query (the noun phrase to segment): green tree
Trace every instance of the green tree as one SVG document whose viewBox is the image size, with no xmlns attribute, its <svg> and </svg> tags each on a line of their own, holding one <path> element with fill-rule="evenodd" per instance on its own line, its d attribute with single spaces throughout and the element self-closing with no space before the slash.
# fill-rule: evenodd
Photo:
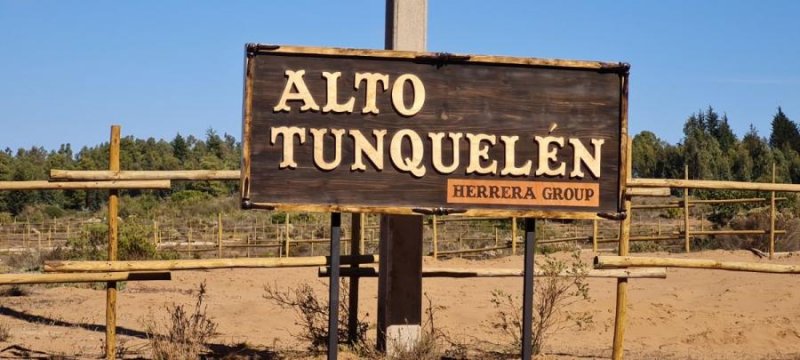
<svg viewBox="0 0 800 360">
<path fill-rule="evenodd" d="M 800 152 L 800 131 L 797 124 L 788 118 L 779 106 L 777 113 L 774 116 L 771 124 L 772 126 L 769 144 L 772 148 L 783 148 L 787 146 L 791 147 L 794 151 Z"/>
<path fill-rule="evenodd" d="M 181 162 L 185 161 L 187 158 L 189 150 L 188 145 L 185 139 L 178 133 L 172 141 L 171 144 L 174 158 L 175 157 Z"/>
<path fill-rule="evenodd" d="M 644 131 L 633 137 L 633 146 L 632 153 L 636 155 L 632 159 L 633 177 L 644 177 L 649 178 L 656 177 L 657 169 L 659 161 L 663 158 L 663 142 L 653 133 L 649 131 Z"/>
</svg>

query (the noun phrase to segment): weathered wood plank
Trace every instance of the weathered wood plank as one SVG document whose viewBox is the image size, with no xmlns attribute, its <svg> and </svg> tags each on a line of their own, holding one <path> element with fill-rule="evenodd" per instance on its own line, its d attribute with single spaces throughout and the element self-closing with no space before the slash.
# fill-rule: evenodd
<svg viewBox="0 0 800 360">
<path fill-rule="evenodd" d="M 118 261 L 45 261 L 44 272 L 98 272 L 121 271 L 154 271 L 211 269 L 226 268 L 266 268 L 289 267 L 311 267 L 329 265 L 329 257 L 323 256 L 315 256 L 311 257 L 275 258 L 246 258 L 224 259 L 198 259 L 166 260 Z M 378 261 L 378 255 L 360 255 L 358 256 L 342 256 L 341 264 L 349 264 L 354 262 L 363 263 L 374 263 Z"/>
<path fill-rule="evenodd" d="M 633 267 L 663 267 L 686 268 L 720 270 L 771 273 L 800 274 L 800 265 L 789 265 L 749 262 L 742 262 L 722 261 L 706 259 L 667 258 L 651 257 L 614 256 L 597 256 L 594 261 L 595 269 L 603 269 Z"/>
<path fill-rule="evenodd" d="M 92 181 L 70 182 L 52 182 L 41 180 L 33 180 L 29 181 L 0 181 L 0 190 L 59 190 L 79 190 L 102 189 L 170 189 L 171 185 L 169 180 L 128 181 Z"/>
<path fill-rule="evenodd" d="M 468 216 L 505 215 L 593 219 L 598 212 L 619 212 L 621 137 L 627 134 L 623 105 L 625 72 L 615 72 L 600 63 L 562 66 L 552 62 L 504 62 L 462 61 L 442 63 L 398 54 L 355 50 L 251 46 L 246 68 L 242 182 L 244 207 L 271 208 L 290 211 L 373 212 L 392 214 L 414 214 L 414 207 L 429 211 L 453 209 Z M 579 158 L 588 151 L 599 161 L 596 169 Z M 536 188 L 532 195 L 523 200 L 511 190 Z M 565 195 L 567 191 L 583 192 L 585 199 Z M 560 139 L 560 143 L 545 143 L 544 138 Z M 456 189 L 467 189 L 462 197 Z M 374 80 L 370 91 L 368 75 Z M 364 146 L 376 148 L 367 153 Z"/>
<path fill-rule="evenodd" d="M 200 181 L 227 180 L 240 180 L 240 170 L 152 170 L 132 171 L 126 170 L 122 171 L 84 170 L 70 170 L 50 169 L 50 181 L 97 181 L 120 180 L 177 180 Z"/>
</svg>

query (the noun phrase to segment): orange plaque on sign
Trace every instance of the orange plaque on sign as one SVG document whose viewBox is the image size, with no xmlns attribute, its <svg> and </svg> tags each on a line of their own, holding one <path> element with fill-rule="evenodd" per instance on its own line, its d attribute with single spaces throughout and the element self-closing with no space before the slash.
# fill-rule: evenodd
<svg viewBox="0 0 800 360">
<path fill-rule="evenodd" d="M 447 203 L 473 204 L 521 205 L 526 206 L 561 206 L 596 207 L 600 203 L 599 196 L 599 183 L 551 182 L 544 182 L 501 180 L 486 180 L 448 179 L 447 184 Z"/>
</svg>

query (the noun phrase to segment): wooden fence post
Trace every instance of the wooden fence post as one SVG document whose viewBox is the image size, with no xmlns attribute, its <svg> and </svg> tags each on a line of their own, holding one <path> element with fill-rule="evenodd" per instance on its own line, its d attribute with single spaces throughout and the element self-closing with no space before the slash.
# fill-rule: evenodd
<svg viewBox="0 0 800 360">
<path fill-rule="evenodd" d="M 623 350 L 625 327 L 627 312 L 627 302 L 628 278 L 618 278 L 617 283 L 616 306 L 612 352 L 612 360 L 621 360 L 623 357 Z M 629 255 L 630 244 L 631 218 L 630 214 L 631 210 L 631 198 L 625 194 L 624 199 L 624 210 L 628 215 L 621 221 L 619 229 L 619 236 L 618 253 L 621 257 Z M 630 182 L 632 175 L 632 140 L 628 138 L 625 163 L 626 169 L 625 175 L 626 183 Z M 627 84 L 625 84 L 625 89 L 627 89 Z"/>
<path fill-rule="evenodd" d="M 112 281 L 107 283 L 106 320 L 106 359 L 116 359 L 116 319 L 117 297 L 117 282 Z M 118 246 L 118 189 L 109 190 L 108 205 L 108 260 L 113 261 L 117 260 Z M 109 146 L 109 170 L 114 171 L 120 171 L 120 126 L 114 124 L 111 128 L 111 134 Z"/>
<path fill-rule="evenodd" d="M 366 246 L 365 248 L 366 240 L 366 234 L 367 218 L 365 213 L 360 213 L 359 216 L 361 219 L 361 225 L 359 228 L 360 235 L 359 239 L 360 243 L 359 248 L 362 253 L 366 253 Z"/>
<path fill-rule="evenodd" d="M 246 257 L 249 258 L 251 249 L 250 250 L 251 239 L 251 235 L 250 233 L 246 233 L 246 245 L 247 243 L 246 250 Z"/>
<path fill-rule="evenodd" d="M 158 247 L 158 225 L 156 220 L 154 218 L 153 220 L 153 230 L 152 228 L 153 234 L 153 243 L 156 248 Z"/>
<path fill-rule="evenodd" d="M 459 250 L 464 250 L 463 246 L 463 242 L 462 235 L 460 235 L 458 236 Z M 463 257 L 460 253 L 459 256 L 459 258 L 461 258 Z"/>
<path fill-rule="evenodd" d="M 347 321 L 348 337 L 348 343 L 355 344 L 358 340 L 358 314 L 359 292 L 359 283 L 360 277 L 356 276 L 349 277 L 348 317 Z M 350 254 L 354 256 L 360 255 L 363 251 L 362 245 L 363 227 L 365 226 L 363 214 L 354 212 L 351 216 L 351 231 Z M 359 264 L 352 264 L 350 268 L 355 269 L 359 268 Z"/>
<path fill-rule="evenodd" d="M 542 240 L 547 239 L 546 230 L 546 224 L 547 226 L 549 220 L 545 219 L 539 223 L 541 223 L 541 225 L 540 226 L 537 222 L 537 232 L 543 235 L 539 236 L 539 240 Z"/>
<path fill-rule="evenodd" d="M 705 215 L 703 211 L 700 211 L 700 217 L 699 215 L 700 223 L 700 228 L 701 232 L 705 230 L 705 226 L 704 221 Z"/>
<path fill-rule="evenodd" d="M 689 221 L 689 187 L 684 188 L 683 200 L 684 224 L 684 232 L 685 250 L 687 253 L 690 252 L 690 244 Z M 685 165 L 684 170 L 684 176 L 685 180 L 689 180 L 688 169 L 688 165 Z"/>
<path fill-rule="evenodd" d="M 289 229 L 290 221 L 290 217 L 289 212 L 285 213 L 285 255 L 286 257 L 290 257 L 290 238 Z M 312 257 L 313 255 L 313 244 L 312 246 Z"/>
<path fill-rule="evenodd" d="M 660 236 L 662 233 L 662 223 L 661 218 L 658 218 L 657 232 L 657 236 Z"/>
<path fill-rule="evenodd" d="M 776 213 L 776 192 L 772 190 L 770 201 L 770 223 L 769 246 L 769 259 L 773 259 L 775 250 L 775 235 Z M 775 183 L 776 181 L 776 166 L 773 161 L 772 168 L 772 182 Z"/>
<path fill-rule="evenodd" d="M 218 232 L 217 236 L 218 248 L 218 258 L 222 258 L 223 252 L 222 237 L 223 239 L 223 227 L 221 213 L 218 213 Z"/>
<path fill-rule="evenodd" d="M 516 217 L 512 217 L 511 232 L 511 243 L 512 255 L 516 255 L 517 233 L 517 219 Z"/>
<path fill-rule="evenodd" d="M 434 260 L 438 260 L 438 226 L 437 222 L 438 220 L 437 215 L 433 215 L 432 218 L 432 233 L 433 231 L 432 240 L 432 251 Z"/>
<path fill-rule="evenodd" d="M 593 251 L 594 253 L 598 253 L 598 220 L 594 218 L 593 222 L 592 237 L 593 247 Z"/>
</svg>

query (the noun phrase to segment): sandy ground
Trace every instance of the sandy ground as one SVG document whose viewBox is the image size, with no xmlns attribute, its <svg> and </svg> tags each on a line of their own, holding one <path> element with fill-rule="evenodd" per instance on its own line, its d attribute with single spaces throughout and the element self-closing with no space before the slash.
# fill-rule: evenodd
<svg viewBox="0 0 800 360">
<path fill-rule="evenodd" d="M 625 341 L 626 359 L 800 359 L 800 280 L 797 276 L 702 270 L 671 269 L 667 279 L 630 279 L 629 318 Z M 174 272 L 172 281 L 128 283 L 119 296 L 120 345 L 132 356 L 147 356 L 143 325 L 150 317 L 164 317 L 166 304 L 182 303 L 192 306 L 197 285 L 205 280 L 208 290 L 208 312 L 219 325 L 215 348 L 223 350 L 244 342 L 255 349 L 302 349 L 304 345 L 295 341 L 293 335 L 299 332 L 292 311 L 283 310 L 263 299 L 265 284 L 272 284 L 285 289 L 304 282 L 311 284 L 324 296 L 327 292 L 327 282 L 317 278 L 316 268 L 248 269 Z M 57 355 L 80 358 L 100 357 L 104 333 L 105 290 L 67 286 L 31 287 L 29 296 L 0 298 L 0 322 L 8 324 L 12 338 L 7 342 L 0 342 L 0 358 L 25 358 Z M 436 312 L 436 326 L 447 333 L 449 338 L 468 343 L 504 341 L 489 324 L 494 312 L 490 301 L 492 290 L 499 289 L 512 294 L 521 294 L 522 278 L 486 278 L 480 279 L 425 278 L 424 289 L 435 305 L 444 307 Z M 571 310 L 588 311 L 593 315 L 593 324 L 583 329 L 559 331 L 548 338 L 543 359 L 609 358 L 612 339 L 616 280 L 593 278 L 590 282 L 591 301 L 577 303 Z M 522 256 L 491 260 L 473 261 L 458 259 L 439 261 L 425 260 L 428 267 L 522 268 Z M 361 279 L 361 313 L 375 322 L 377 279 Z M 738 261 L 761 261 L 749 252 L 708 251 L 694 254 L 690 257 Z M 773 263 L 800 264 L 800 255 L 779 258 Z M 683 254 L 661 254 L 644 255 L 687 257 Z M 266 350 L 251 355 L 269 358 Z M 592 254 L 586 252 L 583 257 L 590 262 Z"/>
</svg>

